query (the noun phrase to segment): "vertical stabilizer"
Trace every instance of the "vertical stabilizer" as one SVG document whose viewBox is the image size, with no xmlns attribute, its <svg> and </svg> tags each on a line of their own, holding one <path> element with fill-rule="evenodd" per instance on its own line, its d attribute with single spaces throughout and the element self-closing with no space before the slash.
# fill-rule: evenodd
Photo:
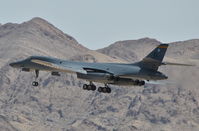
<svg viewBox="0 0 199 131">
<path fill-rule="evenodd" d="M 164 57 L 166 52 L 169 45 L 167 44 L 161 44 L 157 47 L 150 53 L 140 62 L 142 66 L 142 67 L 155 70 L 158 70 L 158 68 L 162 63 L 162 61 Z"/>
</svg>

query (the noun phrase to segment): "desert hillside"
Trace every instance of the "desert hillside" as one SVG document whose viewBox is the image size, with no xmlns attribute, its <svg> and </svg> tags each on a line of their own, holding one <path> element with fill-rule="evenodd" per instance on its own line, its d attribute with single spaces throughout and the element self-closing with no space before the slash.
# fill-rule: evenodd
<svg viewBox="0 0 199 131">
<path fill-rule="evenodd" d="M 61 73 L 61 77 L 52 76 L 46 72 L 41 72 L 39 79 L 41 86 L 32 88 L 31 83 L 34 79 L 34 73 L 21 72 L 8 66 L 8 63 L 20 59 L 33 55 L 38 55 L 49 56 L 64 59 L 68 59 L 76 61 L 97 62 L 133 62 L 141 59 L 161 42 L 154 39 L 146 38 L 136 40 L 120 41 L 113 44 L 108 47 L 94 51 L 90 50 L 83 46 L 71 36 L 64 33 L 42 18 L 34 18 L 31 20 L 20 24 L 8 23 L 0 26 L 0 95 L 0 130 L 17 131 L 17 130 L 24 131 L 51 131 L 79 131 L 83 130 L 100 131 L 107 131 L 111 130 L 115 131 L 150 130 L 159 131 L 188 130 L 199 131 L 199 89 L 199 84 L 198 80 L 199 76 L 198 66 L 192 67 L 186 67 L 164 66 L 159 69 L 164 72 L 169 76 L 169 81 L 162 81 L 168 84 L 160 85 L 147 85 L 148 88 L 132 86 L 128 87 L 111 86 L 112 90 L 112 94 L 102 94 L 98 92 L 91 92 L 82 90 L 82 85 L 87 81 L 78 80 L 75 75 Z M 190 60 L 192 62 L 197 62 L 199 58 L 199 39 L 171 43 L 166 56 L 166 60 L 186 62 Z"/>
<path fill-rule="evenodd" d="M 198 86 L 199 88 L 199 84 L 197 81 L 198 76 L 198 72 L 196 71 L 198 68 L 199 63 L 198 59 L 199 53 L 199 39 L 195 39 L 191 40 L 177 42 L 169 43 L 168 42 L 169 46 L 166 55 L 164 59 L 165 62 L 173 62 L 191 64 L 196 66 L 192 67 L 187 67 L 167 66 L 163 66 L 159 69 L 169 75 L 169 81 L 173 81 L 176 85 L 180 85 L 179 84 L 185 88 L 189 87 L 190 88 L 194 88 L 196 91 Z M 97 51 L 112 57 L 114 58 L 118 58 L 123 59 L 131 63 L 132 62 L 138 61 L 142 59 L 149 53 L 158 45 L 162 43 L 154 39 L 146 38 L 141 38 L 143 39 L 134 40 L 120 41 L 116 42 L 105 48 L 97 50 Z"/>
<path fill-rule="evenodd" d="M 119 41 L 114 43 L 109 46 L 102 49 L 97 50 L 97 51 L 112 57 L 115 58 L 121 58 L 126 60 L 130 62 L 135 61 L 137 61 L 144 57 L 158 45 L 162 43 L 161 42 L 154 39 L 148 38 L 141 38 L 143 39 L 133 40 Z M 169 43 L 168 42 L 169 46 L 166 56 L 167 57 L 181 59 L 197 59 L 199 55 L 199 39 L 191 39 L 193 40 L 181 41 L 177 42 Z"/>
</svg>

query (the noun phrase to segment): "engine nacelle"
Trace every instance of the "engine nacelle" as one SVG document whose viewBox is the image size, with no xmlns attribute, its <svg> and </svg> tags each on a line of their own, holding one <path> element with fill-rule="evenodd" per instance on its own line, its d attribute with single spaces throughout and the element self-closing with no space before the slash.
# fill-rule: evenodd
<svg viewBox="0 0 199 131">
<path fill-rule="evenodd" d="M 134 80 L 125 78 L 115 78 L 113 83 L 111 84 L 120 85 L 135 85 L 136 84 Z"/>
<path fill-rule="evenodd" d="M 80 79 L 85 79 L 86 80 L 95 82 L 108 83 L 111 77 L 111 75 L 107 73 L 103 73 L 89 72 L 90 73 L 86 74 L 77 73 L 77 77 Z"/>
<path fill-rule="evenodd" d="M 106 73 L 90 72 L 87 74 L 85 74 L 77 73 L 77 77 L 80 79 L 83 79 L 88 81 L 97 82 L 109 84 L 120 85 L 136 85 L 141 86 L 145 84 L 145 82 L 144 81 L 129 79 L 130 78 L 125 78 L 115 77 L 110 74 Z"/>
<path fill-rule="evenodd" d="M 114 82 L 111 84 L 120 85 L 125 85 L 123 86 L 128 85 L 136 85 L 140 86 L 145 85 L 145 82 L 144 81 L 136 80 L 125 78 L 114 78 Z"/>
</svg>

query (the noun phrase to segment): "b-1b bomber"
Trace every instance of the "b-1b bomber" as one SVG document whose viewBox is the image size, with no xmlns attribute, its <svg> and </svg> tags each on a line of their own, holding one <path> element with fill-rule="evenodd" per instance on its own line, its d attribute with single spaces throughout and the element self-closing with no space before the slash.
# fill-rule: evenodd
<svg viewBox="0 0 199 131">
<path fill-rule="evenodd" d="M 171 63 L 166 63 L 162 62 L 166 52 L 169 45 L 167 44 L 159 44 L 155 49 L 139 62 L 126 64 L 122 63 L 94 63 L 78 62 L 63 60 L 55 58 L 40 56 L 31 56 L 24 60 L 15 62 L 8 64 L 12 67 L 17 68 L 27 72 L 34 71 L 35 73 L 35 79 L 32 83 L 32 86 L 38 86 L 39 84 L 37 80 L 39 76 L 39 71 L 49 71 L 52 75 L 56 76 L 60 76 L 60 72 L 73 73 L 77 74 L 77 78 L 87 80 L 90 84 L 84 84 L 83 87 L 84 90 L 90 90 L 95 91 L 96 89 L 100 92 L 105 93 L 111 93 L 111 88 L 109 87 L 110 83 L 111 85 L 136 86 L 144 86 L 146 81 L 157 80 L 163 80 L 168 78 L 166 75 L 158 71 L 159 66 L 169 64 L 173 65 L 177 65 L 190 66 L 185 64 Z M 106 86 L 97 88 L 93 82 L 102 83 Z"/>
</svg>

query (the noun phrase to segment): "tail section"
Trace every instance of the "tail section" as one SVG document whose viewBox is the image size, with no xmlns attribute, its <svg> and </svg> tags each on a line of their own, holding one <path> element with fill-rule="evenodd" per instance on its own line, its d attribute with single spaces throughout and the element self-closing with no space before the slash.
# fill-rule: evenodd
<svg viewBox="0 0 199 131">
<path fill-rule="evenodd" d="M 164 58 L 166 52 L 169 45 L 167 44 L 161 44 L 157 47 L 143 59 L 140 63 L 142 67 L 155 70 L 158 70 L 158 68 L 162 63 L 163 58 Z"/>
</svg>

